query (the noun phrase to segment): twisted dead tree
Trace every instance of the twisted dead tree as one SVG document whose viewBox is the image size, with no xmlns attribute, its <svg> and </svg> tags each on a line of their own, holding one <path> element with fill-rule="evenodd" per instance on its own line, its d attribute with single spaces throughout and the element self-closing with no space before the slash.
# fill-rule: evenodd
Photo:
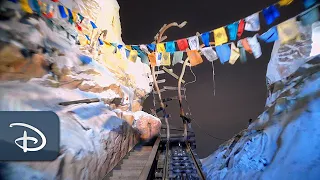
<svg viewBox="0 0 320 180">
<path fill-rule="evenodd" d="M 169 141 L 170 137 L 170 128 L 168 120 L 168 116 L 165 109 L 165 106 L 162 99 L 161 94 L 157 81 L 155 74 L 155 66 L 152 66 L 151 69 L 152 76 L 153 78 L 154 86 L 159 98 L 160 104 L 160 106 L 162 110 L 164 115 L 164 119 L 166 124 L 167 137 L 167 141 Z M 170 28 L 173 27 L 177 27 L 181 28 L 185 26 L 187 22 L 185 20 L 183 23 L 179 24 L 175 22 L 168 24 L 168 25 L 166 24 L 162 27 L 154 38 L 155 39 L 155 43 L 160 43 L 166 39 L 166 36 L 163 37 L 164 32 Z"/>
</svg>

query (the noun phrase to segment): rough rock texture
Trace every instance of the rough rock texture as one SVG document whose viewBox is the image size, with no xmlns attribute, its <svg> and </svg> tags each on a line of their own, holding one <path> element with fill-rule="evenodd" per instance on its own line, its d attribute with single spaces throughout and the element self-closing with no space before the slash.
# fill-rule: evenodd
<svg viewBox="0 0 320 180">
<path fill-rule="evenodd" d="M 138 130 L 141 135 L 140 136 L 141 139 L 146 140 L 150 139 L 154 137 L 159 134 L 161 127 L 161 120 L 153 116 L 142 111 L 139 111 L 134 114 L 135 118 L 135 121 L 133 126 Z"/>
<path fill-rule="evenodd" d="M 151 91 L 149 84 L 150 80 L 146 75 L 150 70 L 148 65 L 144 64 L 138 59 L 136 64 L 127 60 L 125 56 L 115 55 L 113 47 L 100 46 L 95 43 L 89 44 L 81 44 L 83 33 L 79 33 L 78 37 L 74 26 L 65 19 L 61 19 L 56 13 L 52 21 L 36 16 L 28 16 L 20 9 L 20 4 L 9 1 L 0 1 L 1 8 L 9 8 L 15 10 L 11 18 L 0 21 L 0 111 L 54 111 L 60 118 L 61 138 L 60 155 L 54 162 L 0 162 L 0 179 L 19 180 L 41 179 L 45 180 L 62 179 L 75 180 L 102 179 L 141 138 L 146 139 L 145 133 L 141 133 L 141 128 L 133 126 L 136 121 L 143 121 L 135 117 L 135 112 L 139 112 L 146 95 Z M 103 41 L 120 43 L 124 45 L 121 39 L 121 29 L 119 15 L 119 6 L 116 0 L 93 1 L 85 0 L 60 0 L 62 4 L 73 10 L 78 10 L 86 17 L 90 17 L 99 27 L 93 31 L 88 18 L 81 24 L 84 33 L 90 34 L 94 37 L 102 31 L 107 29 L 108 35 L 101 37 Z M 86 99 L 98 98 L 101 102 L 86 104 L 75 104 L 67 106 L 57 105 L 62 102 Z M 150 137 L 160 132 L 157 125 L 153 127 Z M 51 0 L 43 0 L 43 2 L 50 3 L 57 7 Z M 80 59 L 85 55 L 88 62 Z M 75 44 L 76 40 L 80 40 L 80 45 Z M 56 27 L 63 26 L 64 30 Z M 150 122 L 150 118 L 144 121 Z M 92 42 L 97 42 L 92 38 Z"/>
<path fill-rule="evenodd" d="M 289 45 L 280 46 L 280 48 L 274 48 L 273 54 L 279 54 L 282 56 L 276 57 L 282 62 L 286 62 L 282 68 L 289 70 L 282 74 L 284 77 L 269 86 L 270 94 L 266 102 L 266 109 L 248 128 L 242 131 L 231 139 L 220 146 L 218 150 L 208 157 L 202 160 L 203 169 L 206 174 L 208 179 L 276 179 L 318 179 L 320 172 L 320 157 L 319 153 L 320 143 L 320 120 L 319 122 L 320 115 L 319 111 L 320 107 L 320 56 L 316 57 L 308 57 L 311 48 L 309 38 L 305 36 L 301 41 L 293 42 Z M 275 72 L 280 69 L 268 69 L 269 72 Z M 277 79 L 279 74 L 275 74 L 269 73 L 270 78 L 273 74 Z M 295 69 L 288 69 L 291 62 Z"/>
</svg>

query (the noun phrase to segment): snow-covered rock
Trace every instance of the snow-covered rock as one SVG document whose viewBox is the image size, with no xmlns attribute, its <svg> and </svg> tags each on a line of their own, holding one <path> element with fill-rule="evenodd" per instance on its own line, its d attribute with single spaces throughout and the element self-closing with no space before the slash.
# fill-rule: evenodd
<svg viewBox="0 0 320 180">
<path fill-rule="evenodd" d="M 274 179 L 319 179 L 320 173 L 320 156 L 319 152 L 320 144 L 320 82 L 320 56 L 314 57 L 309 57 L 311 47 L 310 34 L 306 37 L 306 33 L 302 33 L 302 40 L 281 46 L 276 42 L 273 52 L 273 56 L 269 64 L 267 76 L 272 80 L 269 86 L 270 94 L 266 102 L 266 109 L 248 128 L 242 131 L 231 139 L 220 146 L 213 154 L 202 160 L 203 169 L 208 179 L 216 180 L 221 179 L 232 179 L 236 180 L 253 179 L 261 179 L 265 180 Z M 275 59 L 277 59 L 276 66 L 271 65 Z"/>
</svg>

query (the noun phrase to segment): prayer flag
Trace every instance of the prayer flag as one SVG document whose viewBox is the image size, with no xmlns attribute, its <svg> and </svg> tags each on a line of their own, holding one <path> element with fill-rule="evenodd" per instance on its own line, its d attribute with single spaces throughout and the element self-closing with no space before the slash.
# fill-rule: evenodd
<svg viewBox="0 0 320 180">
<path fill-rule="evenodd" d="M 88 41 L 89 40 L 90 42 L 90 39 L 88 35 L 85 35 Z"/>
<path fill-rule="evenodd" d="M 264 9 L 263 10 L 263 14 L 267 24 L 268 25 L 272 24 L 280 15 L 280 13 L 277 8 L 273 5 L 272 5 Z"/>
<path fill-rule="evenodd" d="M 188 47 L 188 43 L 187 39 L 179 39 L 181 40 L 177 40 L 177 44 L 180 51 L 183 51 L 187 49 Z"/>
<path fill-rule="evenodd" d="M 138 52 L 135 50 L 131 50 L 129 55 L 128 59 L 133 62 L 137 62 L 136 61 L 138 55 Z"/>
<path fill-rule="evenodd" d="M 54 2 L 59 2 L 59 0 L 51 0 Z"/>
<path fill-rule="evenodd" d="M 77 23 L 76 25 L 77 29 L 80 31 L 82 31 L 81 25 L 80 27 Z"/>
<path fill-rule="evenodd" d="M 292 0 L 279 0 L 278 4 L 281 6 L 286 6 L 292 3 L 294 1 Z"/>
<path fill-rule="evenodd" d="M 224 45 L 216 46 L 216 51 L 221 63 L 223 64 L 229 60 L 231 54 L 231 50 L 228 44 L 222 44 Z"/>
<path fill-rule="evenodd" d="M 235 41 L 237 37 L 237 34 L 239 22 L 235 22 L 235 23 L 230 24 L 226 27 L 228 28 L 230 41 Z"/>
<path fill-rule="evenodd" d="M 33 12 L 29 4 L 28 0 L 20 0 L 20 4 L 23 11 L 29 13 L 33 13 Z"/>
<path fill-rule="evenodd" d="M 125 45 L 125 48 L 131 51 L 132 49 L 133 48 L 129 45 Z"/>
<path fill-rule="evenodd" d="M 78 18 L 77 17 L 77 13 L 76 12 L 72 12 L 73 20 L 75 22 L 77 22 Z"/>
<path fill-rule="evenodd" d="M 190 61 L 191 66 L 195 66 L 202 63 L 203 62 L 203 58 L 202 60 L 200 53 L 199 54 L 198 50 L 188 50 L 187 53 L 188 56 Z"/>
<path fill-rule="evenodd" d="M 175 52 L 174 52 L 172 64 L 173 66 L 178 63 L 183 62 L 182 57 L 183 59 L 183 51 L 177 51 Z"/>
<path fill-rule="evenodd" d="M 97 27 L 94 22 L 90 21 L 90 25 L 91 24 L 93 29 L 96 29 Z"/>
<path fill-rule="evenodd" d="M 41 13 L 41 10 L 38 0 L 29 0 L 29 4 L 31 7 L 31 9 L 39 14 Z"/>
<path fill-rule="evenodd" d="M 194 37 L 189 37 L 188 40 L 190 49 L 193 50 L 199 50 L 199 40 L 198 36 L 192 36 Z"/>
<path fill-rule="evenodd" d="M 81 24 L 84 18 L 79 12 L 78 14 L 80 21 Z"/>
<path fill-rule="evenodd" d="M 316 3 L 317 0 L 303 0 L 305 8 L 308 8 L 312 6 Z"/>
<path fill-rule="evenodd" d="M 156 66 L 156 54 L 157 53 L 153 52 L 149 54 L 148 55 L 148 59 L 149 57 L 150 64 L 152 67 Z"/>
<path fill-rule="evenodd" d="M 209 38 L 210 34 L 209 32 L 204 32 L 206 33 L 201 34 L 202 42 L 206 45 L 204 46 L 209 47 L 210 46 L 210 42 Z"/>
<path fill-rule="evenodd" d="M 65 9 L 62 5 L 58 5 L 59 11 L 62 19 L 63 18 L 67 18 L 67 13 L 66 15 Z"/>
<path fill-rule="evenodd" d="M 236 47 L 233 41 L 231 44 L 231 51 L 229 63 L 233 65 L 238 59 L 240 56 L 240 52 L 239 48 Z"/>
<path fill-rule="evenodd" d="M 306 13 L 301 16 L 300 15 L 300 20 L 301 20 L 303 25 L 305 26 L 310 25 L 312 24 L 320 19 L 319 14 L 319 9 L 317 8 L 315 8 Z"/>
<path fill-rule="evenodd" d="M 239 40 L 237 44 L 238 49 L 239 47 L 240 53 L 240 59 L 241 63 L 245 63 L 247 61 L 246 52 L 242 44 L 242 40 Z"/>
<path fill-rule="evenodd" d="M 132 49 L 137 51 L 138 55 L 141 59 L 141 62 L 145 64 L 149 64 L 148 58 L 144 52 L 140 49 L 140 46 L 134 45 L 136 46 L 132 46 Z"/>
<path fill-rule="evenodd" d="M 166 66 L 170 66 L 171 65 L 170 58 L 170 53 L 168 52 L 163 52 L 162 55 L 161 61 L 161 65 Z"/>
<path fill-rule="evenodd" d="M 267 43 L 270 43 L 275 41 L 278 40 L 278 34 L 277 27 L 275 26 L 271 28 L 266 32 L 259 36 L 259 38 Z"/>
<path fill-rule="evenodd" d="M 161 64 L 162 57 L 162 53 L 160 52 L 156 52 L 156 66 L 160 66 Z"/>
<path fill-rule="evenodd" d="M 239 22 L 237 34 L 237 35 L 239 39 L 242 35 L 244 31 L 245 23 L 245 22 L 242 18 Z"/>
<path fill-rule="evenodd" d="M 119 44 L 117 47 L 118 49 L 122 49 L 123 45 Z"/>
<path fill-rule="evenodd" d="M 228 42 L 228 38 L 224 27 L 220 27 L 222 28 L 215 29 L 214 32 L 213 30 L 214 34 L 215 45 L 218 46 L 227 42 Z"/>
<path fill-rule="evenodd" d="M 251 54 L 252 54 L 252 50 L 247 39 L 248 38 L 245 38 L 241 40 L 242 45 L 246 51 L 250 53 Z"/>
<path fill-rule="evenodd" d="M 260 29 L 259 14 L 260 13 L 257 13 L 253 14 L 245 18 L 245 22 L 246 22 L 245 26 L 245 30 L 248 31 L 259 31 Z"/>
<path fill-rule="evenodd" d="M 280 43 L 283 44 L 287 43 L 287 42 L 292 40 L 295 39 L 299 39 L 300 37 L 300 33 L 299 28 L 296 22 L 296 18 L 292 18 L 282 23 L 277 26 L 279 37 Z"/>
<path fill-rule="evenodd" d="M 140 49 L 147 54 L 149 54 L 150 53 L 146 45 L 140 45 Z"/>
<path fill-rule="evenodd" d="M 73 15 L 70 9 L 69 8 L 67 9 L 69 16 L 68 22 L 69 21 L 72 25 L 73 23 Z"/>
<path fill-rule="evenodd" d="M 166 52 L 165 46 L 164 43 L 158 43 L 156 46 L 156 51 L 158 52 L 162 52 L 160 53 L 165 52 Z"/>
<path fill-rule="evenodd" d="M 99 38 L 98 37 L 99 44 L 102 45 L 104 44 L 102 40 Z"/>
<path fill-rule="evenodd" d="M 19 1 L 17 0 L 9 0 L 10 2 L 17 3 Z"/>
<path fill-rule="evenodd" d="M 166 51 L 171 53 L 175 52 L 175 42 L 173 41 L 169 41 L 171 42 L 167 42 L 166 45 Z"/>
<path fill-rule="evenodd" d="M 154 44 L 148 44 L 147 46 L 150 50 L 154 51 L 156 47 L 156 45 Z"/>
<path fill-rule="evenodd" d="M 255 35 L 255 36 L 247 38 L 247 40 L 249 44 L 253 54 L 255 58 L 256 59 L 260 57 L 261 57 L 262 53 L 260 43 L 258 42 L 257 35 Z"/>
<path fill-rule="evenodd" d="M 209 62 L 212 62 L 218 59 L 216 52 L 214 51 L 212 47 L 204 47 L 206 48 L 202 48 L 201 51 L 202 53 L 206 58 Z"/>
</svg>

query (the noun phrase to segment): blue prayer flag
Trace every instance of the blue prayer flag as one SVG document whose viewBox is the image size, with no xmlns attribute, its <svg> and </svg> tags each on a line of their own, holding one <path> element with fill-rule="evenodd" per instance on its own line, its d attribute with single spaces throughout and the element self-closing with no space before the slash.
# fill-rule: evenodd
<svg viewBox="0 0 320 180">
<path fill-rule="evenodd" d="M 150 50 L 154 51 L 156 47 L 156 44 L 148 44 L 147 46 Z"/>
<path fill-rule="evenodd" d="M 102 45 L 104 44 L 102 40 L 99 38 L 98 37 L 99 44 Z"/>
<path fill-rule="evenodd" d="M 272 24 L 280 15 L 280 13 L 277 8 L 273 5 L 268 7 L 264 9 L 263 10 L 263 14 L 267 24 L 268 25 Z"/>
<path fill-rule="evenodd" d="M 171 42 L 167 42 L 166 45 L 166 51 L 172 53 L 176 51 L 175 44 L 175 42 L 173 41 L 169 41 Z"/>
<path fill-rule="evenodd" d="M 94 24 L 96 23 L 93 23 L 91 20 L 90 23 L 92 25 L 93 29 L 97 28 L 98 27 Z"/>
<path fill-rule="evenodd" d="M 208 32 L 201 34 L 201 36 L 202 40 L 206 47 L 209 47 L 210 46 L 209 35 L 210 35 L 209 32 Z"/>
<path fill-rule="evenodd" d="M 231 53 L 231 50 L 228 44 L 222 44 L 224 45 L 216 46 L 216 51 L 221 63 L 224 64 L 224 63 L 229 61 Z"/>
<path fill-rule="evenodd" d="M 90 42 L 90 39 L 88 35 L 85 35 L 88 41 L 89 40 Z"/>
<path fill-rule="evenodd" d="M 67 15 L 63 6 L 62 5 L 58 5 L 59 11 L 62 19 L 63 18 L 67 18 Z"/>
<path fill-rule="evenodd" d="M 278 40 L 278 31 L 276 26 L 275 26 L 271 28 L 266 32 L 259 36 L 259 40 L 260 39 L 266 42 L 266 43 L 270 43 L 275 41 Z"/>
<path fill-rule="evenodd" d="M 120 44 L 116 47 L 118 47 L 120 49 L 124 46 Z"/>
</svg>

